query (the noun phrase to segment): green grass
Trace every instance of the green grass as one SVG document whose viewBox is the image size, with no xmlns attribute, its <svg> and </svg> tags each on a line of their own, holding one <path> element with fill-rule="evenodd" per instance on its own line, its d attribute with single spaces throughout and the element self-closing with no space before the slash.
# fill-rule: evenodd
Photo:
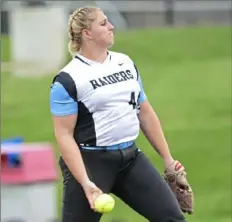
<svg viewBox="0 0 232 222">
<path fill-rule="evenodd" d="M 116 44 L 114 49 L 127 53 L 133 58 L 140 70 L 147 96 L 160 117 L 165 133 L 174 157 L 182 161 L 187 170 L 189 180 L 193 187 L 195 194 L 195 214 L 187 217 L 189 222 L 231 222 L 231 84 L 231 53 L 230 28 L 221 27 L 219 28 L 193 28 L 163 29 L 136 31 L 118 34 L 116 38 Z M 26 142 L 41 141 L 49 141 L 55 145 L 49 109 L 49 93 L 52 76 L 40 78 L 17 78 L 9 73 L 2 73 L 2 138 L 20 135 L 24 136 Z M 116 206 L 113 212 L 103 217 L 102 222 L 109 222 L 112 217 L 131 222 L 145 222 L 145 220 L 123 203 L 117 199 Z M 138 139 L 138 144 L 150 159 L 162 173 L 162 161 L 141 134 Z M 3 47 L 3 57 L 5 61 L 10 58 L 7 47 Z M 3 38 L 3 44 L 10 41 L 6 38 Z M 57 191 L 60 198 L 60 185 Z"/>
<path fill-rule="evenodd" d="M 1 61 L 6 62 L 10 60 L 11 58 L 10 53 L 11 49 L 10 38 L 9 38 L 6 36 L 1 36 Z"/>
</svg>

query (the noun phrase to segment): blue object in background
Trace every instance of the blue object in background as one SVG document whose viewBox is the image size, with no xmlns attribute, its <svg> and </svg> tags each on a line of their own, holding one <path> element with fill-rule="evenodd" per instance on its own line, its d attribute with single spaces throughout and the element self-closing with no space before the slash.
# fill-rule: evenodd
<svg viewBox="0 0 232 222">
<path fill-rule="evenodd" d="M 6 162 L 4 164 L 8 165 L 10 167 L 20 167 L 21 163 L 21 160 L 20 153 L 16 151 L 17 152 L 10 152 L 4 155 L 7 156 L 3 158 L 2 155 L 1 154 L 1 159 L 4 158 L 7 159 L 2 162 Z M 7 147 L 8 150 L 7 144 L 8 145 L 17 145 L 24 143 L 24 141 L 23 137 L 17 136 L 19 137 L 15 137 L 7 139 L 1 141 L 1 145 L 3 145 Z M 10 146 L 9 146 L 9 150 L 10 150 Z"/>
<path fill-rule="evenodd" d="M 16 144 L 22 144 L 24 142 L 24 138 L 22 137 L 14 137 L 12 138 L 6 139 L 1 141 L 1 145 Z"/>
<path fill-rule="evenodd" d="M 21 161 L 20 154 L 18 153 L 11 153 L 7 155 L 8 159 L 7 157 L 8 161 L 8 163 L 10 167 L 20 167 L 21 163 Z"/>
</svg>

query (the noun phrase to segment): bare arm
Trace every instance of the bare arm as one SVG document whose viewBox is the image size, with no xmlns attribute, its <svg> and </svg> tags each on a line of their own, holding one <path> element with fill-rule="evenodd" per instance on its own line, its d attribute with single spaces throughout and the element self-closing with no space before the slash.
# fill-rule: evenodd
<svg viewBox="0 0 232 222">
<path fill-rule="evenodd" d="M 140 111 L 138 115 L 138 116 L 140 123 L 140 127 L 143 133 L 146 137 L 150 143 L 160 156 L 163 158 L 165 166 L 169 165 L 174 161 L 172 157 L 166 140 L 159 120 L 157 116 L 149 102 L 143 89 L 142 81 L 140 75 L 138 78 L 139 85 L 141 90 L 139 95 L 138 102 L 140 107 Z"/>
<path fill-rule="evenodd" d="M 73 115 L 65 116 L 53 116 L 53 120 L 55 135 L 59 148 L 61 154 L 64 161 L 73 175 L 80 184 L 83 184 L 89 181 L 89 180 L 83 161 L 79 148 L 75 141 L 73 137 L 74 128 L 77 120 L 77 116 L 78 115 L 74 114 Z"/>
<path fill-rule="evenodd" d="M 140 104 L 140 111 L 139 115 L 140 125 L 142 131 L 150 143 L 157 152 L 163 159 L 165 163 L 165 165 L 168 165 L 174 161 L 171 154 L 166 140 L 161 126 L 160 121 L 157 116 L 149 102 L 146 100 Z"/>
<path fill-rule="evenodd" d="M 74 139 L 73 135 L 75 126 L 77 121 L 78 105 L 75 97 L 70 96 L 74 93 L 75 86 L 71 85 L 72 82 L 65 76 L 61 74 L 56 78 L 61 82 L 56 82 L 52 85 L 50 95 L 50 108 L 52 116 L 54 131 L 60 152 L 66 164 L 73 175 L 80 184 L 82 184 L 89 179 L 88 178 L 86 171 L 79 148 Z"/>
<path fill-rule="evenodd" d="M 61 73 L 57 78 L 57 82 L 52 84 L 50 96 L 50 109 L 52 114 L 52 118 L 53 122 L 55 135 L 61 155 L 64 161 L 74 177 L 81 185 L 83 188 L 91 208 L 95 210 L 94 202 L 97 196 L 101 194 L 102 192 L 88 177 L 82 156 L 79 148 L 73 136 L 74 134 L 74 129 L 77 121 L 78 105 L 77 99 L 77 95 L 73 81 L 69 81 L 71 77 L 68 77 L 66 73 Z"/>
</svg>

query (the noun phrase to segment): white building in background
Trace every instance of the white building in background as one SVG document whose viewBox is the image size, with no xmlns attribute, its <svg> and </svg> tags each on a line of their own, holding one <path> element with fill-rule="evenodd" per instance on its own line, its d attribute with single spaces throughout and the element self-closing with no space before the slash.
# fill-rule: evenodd
<svg viewBox="0 0 232 222">
<path fill-rule="evenodd" d="M 13 74 L 19 76 L 33 76 L 50 74 L 59 71 L 67 56 L 67 43 L 66 39 L 67 35 L 67 13 L 64 7 L 59 6 L 55 7 L 25 7 L 13 8 L 10 13 L 10 29 L 9 33 L 11 37 L 11 47 L 12 69 Z"/>
</svg>

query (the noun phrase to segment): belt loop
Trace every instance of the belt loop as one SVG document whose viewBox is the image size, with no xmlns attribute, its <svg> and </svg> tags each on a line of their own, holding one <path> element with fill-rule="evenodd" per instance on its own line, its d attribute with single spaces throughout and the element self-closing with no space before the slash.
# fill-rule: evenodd
<svg viewBox="0 0 232 222">
<path fill-rule="evenodd" d="M 103 152 L 107 152 L 107 146 L 103 146 L 102 149 L 103 147 Z"/>
</svg>

